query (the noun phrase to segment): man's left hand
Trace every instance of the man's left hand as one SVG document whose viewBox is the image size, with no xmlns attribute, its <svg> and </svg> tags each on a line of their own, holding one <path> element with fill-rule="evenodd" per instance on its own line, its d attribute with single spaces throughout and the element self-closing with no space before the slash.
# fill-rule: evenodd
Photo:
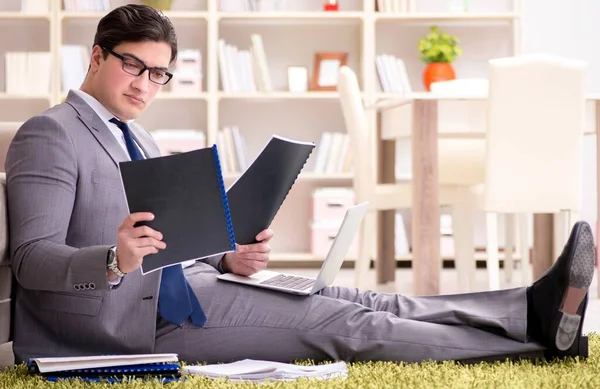
<svg viewBox="0 0 600 389">
<path fill-rule="evenodd" d="M 270 246 L 268 243 L 272 238 L 275 233 L 270 229 L 266 229 L 256 236 L 257 243 L 246 245 L 236 245 L 236 252 L 227 253 L 222 260 L 222 266 L 224 271 L 233 273 L 244 276 L 249 276 L 257 272 L 266 268 L 269 260 Z"/>
</svg>

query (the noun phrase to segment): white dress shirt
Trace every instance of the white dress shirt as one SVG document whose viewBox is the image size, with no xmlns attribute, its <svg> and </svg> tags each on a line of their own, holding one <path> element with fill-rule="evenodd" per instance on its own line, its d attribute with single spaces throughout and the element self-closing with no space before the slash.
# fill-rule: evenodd
<svg viewBox="0 0 600 389">
<path fill-rule="evenodd" d="M 127 149 L 126 144 L 122 130 L 115 124 L 109 121 L 116 116 L 111 114 L 100 102 L 90 95 L 80 90 L 72 90 L 75 94 L 82 98 L 95 112 L 101 119 L 106 125 L 124 150 L 127 156 L 130 157 Z M 146 157 L 144 152 L 134 139 L 134 142 L 145 159 Z M 131 120 L 125 122 L 129 125 L 134 122 Z M 122 119 L 116 118 L 120 121 Z"/>
</svg>

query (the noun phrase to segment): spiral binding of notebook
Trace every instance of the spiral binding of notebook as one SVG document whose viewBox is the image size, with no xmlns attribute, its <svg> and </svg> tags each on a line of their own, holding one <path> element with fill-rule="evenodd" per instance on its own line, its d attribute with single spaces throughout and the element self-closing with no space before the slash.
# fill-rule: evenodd
<svg viewBox="0 0 600 389">
<path fill-rule="evenodd" d="M 216 169 L 217 169 L 217 175 L 219 182 L 220 189 L 226 221 L 229 238 L 230 246 L 231 250 L 235 250 L 236 248 L 235 244 L 236 242 L 233 224 L 226 191 L 222 174 L 222 170 L 216 143 L 212 147 Z"/>
<path fill-rule="evenodd" d="M 120 382 L 124 379 L 135 379 L 139 378 L 150 379 L 157 379 L 162 382 L 168 382 L 180 379 L 181 375 L 178 363 L 170 362 L 130 365 L 64 370 L 41 373 L 35 361 L 31 359 L 27 363 L 27 370 L 29 374 L 41 375 L 50 381 L 57 381 L 67 379 L 79 379 L 84 381 L 95 382 L 103 381 L 114 382 Z"/>
</svg>

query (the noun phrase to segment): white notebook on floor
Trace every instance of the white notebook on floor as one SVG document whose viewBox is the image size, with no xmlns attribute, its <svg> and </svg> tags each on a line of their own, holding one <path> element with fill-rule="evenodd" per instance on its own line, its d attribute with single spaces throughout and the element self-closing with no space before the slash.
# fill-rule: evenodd
<svg viewBox="0 0 600 389">
<path fill-rule="evenodd" d="M 218 279 L 272 290 L 300 295 L 311 295 L 332 284 L 340 269 L 359 228 L 368 208 L 368 202 L 364 202 L 351 207 L 346 212 L 344 219 L 316 278 L 264 270 L 247 277 L 229 273 L 219 275 Z"/>
</svg>

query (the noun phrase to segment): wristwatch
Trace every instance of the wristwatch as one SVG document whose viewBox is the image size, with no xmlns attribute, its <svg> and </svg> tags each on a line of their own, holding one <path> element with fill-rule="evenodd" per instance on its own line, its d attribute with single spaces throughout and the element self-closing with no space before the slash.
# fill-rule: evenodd
<svg viewBox="0 0 600 389">
<path fill-rule="evenodd" d="M 118 260 L 117 255 L 116 246 L 114 246 L 109 249 L 107 261 L 107 267 L 119 277 L 121 278 L 125 276 L 126 274 L 121 271 L 118 267 Z"/>
</svg>

